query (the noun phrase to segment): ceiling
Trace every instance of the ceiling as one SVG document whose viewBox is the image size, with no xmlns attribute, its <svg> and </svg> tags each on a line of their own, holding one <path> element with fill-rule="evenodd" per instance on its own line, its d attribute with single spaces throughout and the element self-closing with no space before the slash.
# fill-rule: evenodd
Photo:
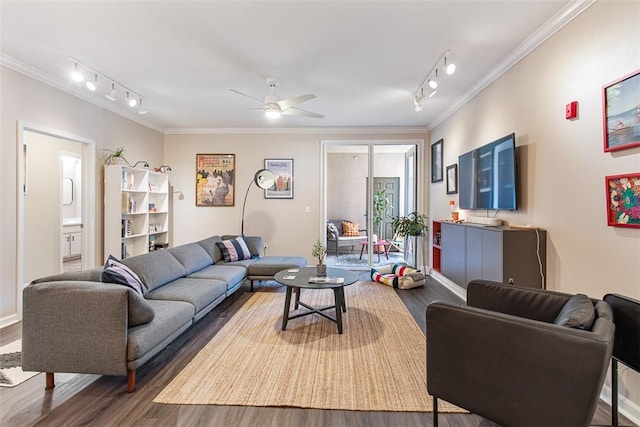
<svg viewBox="0 0 640 427">
<path fill-rule="evenodd" d="M 36 2 L 1 0 L 0 5 L 1 64 L 163 132 L 183 132 L 225 129 L 308 128 L 432 128 L 594 1 L 593 0 L 413 1 L 178 1 L 58 1 Z M 144 97 L 147 115 L 139 115 L 121 102 L 114 103 L 69 80 L 74 64 L 67 58 L 73 57 Z M 232 88 L 262 100 L 270 92 L 264 78 L 271 75 L 281 80 L 276 92 L 282 99 L 312 92 L 317 97 L 298 106 L 325 115 L 324 119 L 289 116 L 270 122 L 261 111 L 248 111 L 260 105 L 233 92 Z M 412 97 L 446 50 L 451 50 L 450 60 L 458 66 L 454 76 L 441 76 L 437 95 L 423 102 L 424 110 L 415 112 Z M 98 81 L 110 88 L 111 82 Z"/>
</svg>

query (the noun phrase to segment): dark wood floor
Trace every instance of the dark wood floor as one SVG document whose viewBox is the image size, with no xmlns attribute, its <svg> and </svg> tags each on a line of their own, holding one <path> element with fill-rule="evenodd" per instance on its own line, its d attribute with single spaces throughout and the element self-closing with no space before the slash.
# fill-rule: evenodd
<svg viewBox="0 0 640 427">
<path fill-rule="evenodd" d="M 432 426 L 432 414 L 346 411 L 303 409 L 197 405 L 166 405 L 151 403 L 155 397 L 189 362 L 225 324 L 250 296 L 248 283 L 241 289 L 193 326 L 163 351 L 137 371 L 137 392 L 126 394 L 126 378 L 92 375 L 56 374 L 56 387 L 51 391 L 44 391 L 44 374 L 40 374 L 20 385 L 13 388 L 0 388 L 0 426 L 60 426 L 64 425 L 119 426 L 287 426 Z M 426 305 L 436 300 L 462 303 L 458 297 L 434 280 L 430 278 L 426 287 L 397 292 L 424 332 Z M 489 427 L 497 425 L 476 415 L 441 414 L 440 426 L 478 426 Z M 0 346 L 21 338 L 20 324 L 0 330 Z M 601 402 L 593 419 L 594 424 L 605 425 L 610 422 L 610 407 Z M 263 282 L 262 286 L 277 287 L 276 282 Z M 361 278 L 366 280 L 369 274 L 362 272 Z M 622 420 L 629 426 L 628 420 Z"/>
</svg>

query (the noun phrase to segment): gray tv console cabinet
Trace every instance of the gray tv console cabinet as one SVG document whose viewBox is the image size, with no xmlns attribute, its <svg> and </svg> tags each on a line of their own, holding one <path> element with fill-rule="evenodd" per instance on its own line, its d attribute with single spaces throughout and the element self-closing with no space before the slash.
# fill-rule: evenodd
<svg viewBox="0 0 640 427">
<path fill-rule="evenodd" d="M 532 288 L 544 288 L 546 275 L 546 230 L 511 229 L 503 226 L 497 227 L 447 222 L 442 221 L 441 226 L 441 274 L 466 289 L 468 282 L 475 279 L 492 280 Z"/>
</svg>

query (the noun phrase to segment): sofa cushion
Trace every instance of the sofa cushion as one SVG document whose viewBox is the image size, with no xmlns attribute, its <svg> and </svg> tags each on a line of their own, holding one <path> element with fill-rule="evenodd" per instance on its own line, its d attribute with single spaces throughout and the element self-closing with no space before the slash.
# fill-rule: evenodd
<svg viewBox="0 0 640 427">
<path fill-rule="evenodd" d="M 192 243 L 168 249 L 169 252 L 185 267 L 187 274 L 189 274 L 202 269 L 212 264 L 213 260 L 204 248 L 197 243 Z"/>
<path fill-rule="evenodd" d="M 234 287 L 238 283 L 244 280 L 247 274 L 247 269 L 244 267 L 236 265 L 216 264 L 205 268 L 189 275 L 188 278 L 199 279 L 215 279 L 227 283 L 227 289 Z"/>
<path fill-rule="evenodd" d="M 268 256 L 260 259 L 253 263 L 248 269 L 249 277 L 272 277 L 281 270 L 295 268 L 305 267 L 307 264 L 307 259 L 303 257 L 291 256 Z"/>
<path fill-rule="evenodd" d="M 163 285 L 186 275 L 186 269 L 168 250 L 159 250 L 125 259 L 121 261 L 134 271 L 140 278 L 149 291 L 150 291 Z"/>
<path fill-rule="evenodd" d="M 146 289 L 137 274 L 130 269 L 130 268 L 123 264 L 110 254 L 105 264 L 101 277 L 101 281 L 104 282 L 118 284 L 126 286 L 132 289 L 141 296 L 146 295 Z"/>
<path fill-rule="evenodd" d="M 591 329 L 595 320 L 595 310 L 592 302 L 585 294 L 578 294 L 571 297 L 560 311 L 554 322 L 555 324 L 572 328 L 587 330 Z"/>
<path fill-rule="evenodd" d="M 128 298 L 128 326 L 131 327 L 148 323 L 154 320 L 155 316 L 155 311 L 152 306 L 143 296 L 132 290 L 127 290 Z"/>
<path fill-rule="evenodd" d="M 231 262 L 248 259 L 252 259 L 252 255 L 243 237 L 240 236 L 234 239 L 224 240 L 216 243 L 222 254 L 223 258 L 225 262 Z"/>
<path fill-rule="evenodd" d="M 222 238 L 219 236 L 213 236 L 206 239 L 196 242 L 204 248 L 211 258 L 214 264 L 222 260 L 222 254 L 216 243 L 222 241 Z"/>
<path fill-rule="evenodd" d="M 227 283 L 220 280 L 210 279 L 181 278 L 174 281 L 169 285 L 160 287 L 149 293 L 149 299 L 156 300 L 184 301 L 193 304 L 197 313 L 221 296 L 224 295 L 227 289 Z"/>
<path fill-rule="evenodd" d="M 195 309 L 193 305 L 189 303 L 181 301 L 149 300 L 156 314 L 154 321 L 146 324 L 133 327 L 129 329 L 127 336 L 127 361 L 133 361 L 141 357 L 150 351 L 155 350 L 159 345 L 163 344 L 165 340 L 192 323 L 192 319 L 195 313 Z"/>
<path fill-rule="evenodd" d="M 343 235 L 349 237 L 360 236 L 359 225 L 360 224 L 344 221 L 342 222 L 343 230 Z"/>
</svg>

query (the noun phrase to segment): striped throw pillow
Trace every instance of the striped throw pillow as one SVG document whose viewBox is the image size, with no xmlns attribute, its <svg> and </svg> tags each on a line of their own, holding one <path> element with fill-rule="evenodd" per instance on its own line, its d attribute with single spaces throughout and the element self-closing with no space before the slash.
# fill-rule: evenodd
<svg viewBox="0 0 640 427">
<path fill-rule="evenodd" d="M 101 278 L 102 282 L 118 284 L 126 286 L 132 289 L 141 296 L 145 296 L 146 289 L 138 275 L 111 255 L 110 255 L 104 266 Z"/>
<path fill-rule="evenodd" d="M 221 252 L 225 262 L 232 262 L 242 260 L 251 259 L 252 257 L 251 253 L 243 237 L 240 236 L 234 239 L 226 240 L 216 243 Z"/>
</svg>

